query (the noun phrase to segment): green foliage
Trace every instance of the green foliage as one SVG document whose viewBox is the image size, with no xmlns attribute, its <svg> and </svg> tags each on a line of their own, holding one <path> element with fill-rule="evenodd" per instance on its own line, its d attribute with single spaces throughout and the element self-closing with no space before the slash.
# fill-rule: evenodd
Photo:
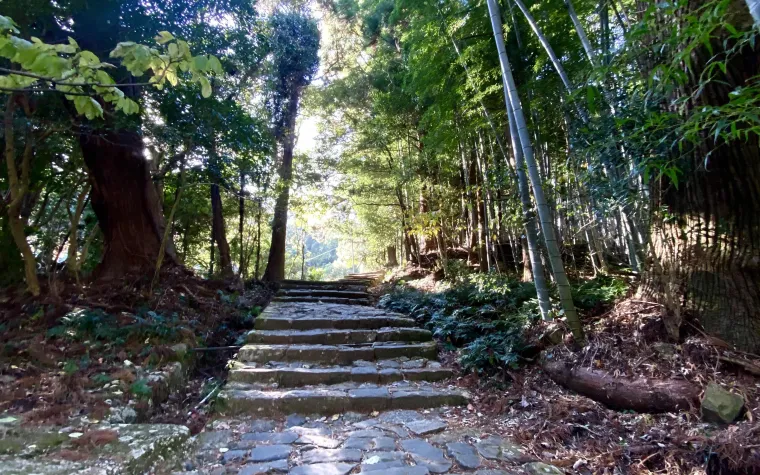
<svg viewBox="0 0 760 475">
<path fill-rule="evenodd" d="M 426 293 L 401 285 L 392 292 L 382 297 L 379 303 L 380 307 L 411 315 L 451 349 L 458 349 L 460 363 L 465 370 L 479 372 L 493 372 L 506 367 L 513 367 L 519 363 L 518 354 L 523 345 L 523 330 L 530 320 L 538 317 L 537 307 L 531 299 L 536 296 L 532 284 L 519 282 L 494 274 L 474 274 L 441 292 Z"/>
<path fill-rule="evenodd" d="M 126 114 L 137 114 L 140 109 L 137 103 L 125 95 L 107 71 L 115 66 L 100 60 L 93 52 L 80 49 L 79 44 L 72 38 L 68 37 L 68 44 L 48 44 L 35 37 L 29 41 L 16 35 L 19 31 L 12 19 L 0 15 L 0 56 L 19 66 L 18 72 L 0 76 L 0 91 L 35 92 L 34 85 L 52 85 L 55 90 L 64 94 L 67 99 L 73 102 L 77 112 L 91 120 L 103 116 L 103 107 L 95 98 L 99 98 Z M 130 41 L 118 43 L 109 56 L 120 61 L 122 66 L 134 76 L 139 77 L 149 71 L 153 74 L 147 84 L 162 90 L 166 83 L 176 86 L 183 74 L 187 74 L 189 83 L 200 83 L 203 97 L 209 97 L 212 92 L 208 74 L 222 74 L 221 62 L 211 55 L 193 56 L 187 42 L 174 38 L 168 31 L 161 31 L 155 39 L 159 47 L 151 47 Z"/>
<path fill-rule="evenodd" d="M 104 373 L 97 373 L 92 375 L 91 374 L 90 378 L 93 384 L 97 386 L 102 386 L 112 381 L 112 377 Z"/>
<path fill-rule="evenodd" d="M 144 400 L 152 398 L 152 389 L 148 384 L 147 380 L 143 379 L 139 379 L 132 383 L 129 388 L 129 392 L 137 399 L 142 399 Z"/>
<path fill-rule="evenodd" d="M 629 285 L 625 280 L 609 276 L 600 275 L 593 279 L 578 284 L 573 287 L 573 297 L 575 305 L 580 309 L 590 310 L 602 305 L 608 305 L 625 296 L 629 289 Z"/>
<path fill-rule="evenodd" d="M 134 340 L 140 341 L 151 340 L 158 342 L 168 342 L 175 341 L 184 327 L 179 321 L 175 313 L 168 318 L 153 311 L 142 311 L 135 315 L 128 315 L 130 322 L 125 324 L 123 321 L 127 314 L 120 316 L 107 313 L 99 309 L 80 309 L 72 312 L 61 318 L 60 324 L 51 328 L 47 333 L 47 338 L 59 338 L 74 341 L 94 340 L 118 344 L 122 344 Z"/>
</svg>

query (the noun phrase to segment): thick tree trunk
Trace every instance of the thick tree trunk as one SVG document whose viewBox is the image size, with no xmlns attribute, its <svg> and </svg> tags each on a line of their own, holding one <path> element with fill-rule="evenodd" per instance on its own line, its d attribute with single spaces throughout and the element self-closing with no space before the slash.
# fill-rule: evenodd
<svg viewBox="0 0 760 475">
<path fill-rule="evenodd" d="M 387 254 L 387 258 L 386 265 L 388 267 L 397 267 L 398 265 L 396 246 L 387 246 L 386 250 Z"/>
<path fill-rule="evenodd" d="M 118 132 L 106 131 L 89 131 L 79 137 L 85 163 L 89 169 L 92 186 L 91 203 L 104 236 L 104 257 L 95 272 L 100 279 L 111 279 L 120 277 L 127 273 L 148 273 L 153 270 L 159 251 L 165 225 L 159 198 L 151 180 L 148 163 L 143 154 L 144 147 L 141 136 L 135 131 L 123 130 Z M 166 246 L 164 263 L 177 263 L 171 240 Z"/>
<path fill-rule="evenodd" d="M 606 372 L 584 368 L 573 368 L 562 362 L 549 362 L 543 364 L 543 369 L 556 383 L 594 400 L 600 402 L 613 409 L 622 410 L 631 410 L 643 413 L 654 413 L 673 412 L 690 409 L 698 404 L 699 388 L 687 381 L 681 380 L 656 380 L 645 378 L 632 380 L 614 377 Z"/>
<path fill-rule="evenodd" d="M 210 189 L 212 209 L 213 231 L 213 241 L 216 242 L 219 252 L 219 257 L 220 273 L 222 278 L 228 278 L 233 276 L 230 248 L 227 238 L 223 213 L 223 209 L 219 186 L 218 184 L 212 184 Z"/>
<path fill-rule="evenodd" d="M 676 149 L 673 154 L 683 158 L 676 162 L 682 173 L 677 187 L 664 176 L 653 185 L 651 194 L 653 215 L 651 235 L 652 255 L 645 270 L 641 294 L 665 304 L 669 314 L 666 323 L 671 338 L 678 339 L 681 320 L 685 314 L 697 315 L 705 330 L 747 351 L 760 352 L 760 227 L 760 145 L 757 134 L 750 132 L 746 138 L 727 143 L 705 134 L 702 141 L 684 154 Z M 697 97 L 693 104 L 694 109 L 722 106 L 728 102 L 730 92 L 745 85 L 745 80 L 760 74 L 760 46 L 743 50 L 727 63 L 727 73 L 705 86 L 698 84 L 696 80 L 681 92 L 682 96 Z M 693 51 L 691 77 L 698 78 L 712 53 L 703 48 Z M 712 48 L 719 51 L 724 47 L 716 38 Z M 703 91 L 697 95 L 693 93 L 698 87 Z"/>
<path fill-rule="evenodd" d="M 287 228 L 287 218 L 289 199 L 290 184 L 292 177 L 293 153 L 295 142 L 295 126 L 301 89 L 296 87 L 291 91 L 287 111 L 287 122 L 284 133 L 283 142 L 283 156 L 279 170 L 278 195 L 276 199 L 272 224 L 272 237 L 267 265 L 262 280 L 277 282 L 282 281 L 285 276 L 285 259 Z"/>
</svg>

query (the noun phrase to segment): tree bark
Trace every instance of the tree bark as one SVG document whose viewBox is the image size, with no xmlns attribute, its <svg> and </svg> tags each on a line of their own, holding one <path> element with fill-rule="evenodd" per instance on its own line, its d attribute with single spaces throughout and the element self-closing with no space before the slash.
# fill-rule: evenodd
<svg viewBox="0 0 760 475">
<path fill-rule="evenodd" d="M 257 202 L 257 214 L 256 221 L 257 225 L 256 238 L 256 256 L 254 272 L 254 278 L 259 280 L 259 275 L 261 255 L 261 233 L 262 207 L 262 203 L 260 197 Z"/>
<path fill-rule="evenodd" d="M 682 172 L 677 187 L 666 177 L 659 178 L 652 186 L 652 256 L 645 270 L 640 294 L 663 303 L 668 311 L 666 324 L 671 337 L 677 339 L 682 318 L 686 313 L 696 315 L 706 331 L 750 352 L 760 352 L 760 215 L 757 211 L 760 206 L 760 139 L 751 131 L 746 138 L 726 142 L 705 133 L 702 140 L 683 153 L 677 148 L 673 153 Z M 713 55 L 704 48 L 693 50 L 689 76 L 694 79 L 679 92 L 684 97 L 696 96 L 691 106 L 696 110 L 706 107 L 716 107 L 728 103 L 731 91 L 746 86 L 746 82 L 760 73 L 760 45 L 747 47 L 726 63 L 726 75 L 722 74 L 706 85 L 698 83 L 702 70 Z M 717 37 L 712 46 L 716 54 L 723 50 L 724 43 Z"/>
<path fill-rule="evenodd" d="M 295 143 L 295 126 L 298 110 L 299 101 L 302 88 L 294 87 L 290 94 L 287 110 L 287 120 L 283 138 L 283 158 L 278 172 L 279 178 L 278 186 L 279 192 L 276 200 L 272 225 L 272 238 L 267 266 L 263 276 L 263 280 L 277 282 L 282 281 L 285 276 L 285 259 L 287 228 L 287 217 L 289 202 L 290 183 L 292 179 L 293 151 Z"/>
<path fill-rule="evenodd" d="M 219 184 L 212 184 L 210 188 L 211 196 L 213 228 L 213 241 L 216 242 L 219 252 L 220 273 L 222 278 L 228 278 L 234 276 L 232 265 L 229 243 L 227 239 L 223 211 L 223 207 L 220 192 Z"/>
<path fill-rule="evenodd" d="M 673 412 L 690 409 L 698 405 L 699 388 L 687 381 L 670 379 L 666 380 L 656 380 L 645 378 L 631 379 L 616 378 L 606 372 L 584 368 L 573 368 L 562 362 L 548 362 L 543 364 L 543 369 L 556 383 L 590 398 L 616 410 L 631 410 L 643 413 L 654 413 Z"/>
<path fill-rule="evenodd" d="M 101 279 L 114 279 L 129 273 L 149 273 L 155 264 L 159 252 L 165 224 L 158 196 L 151 180 L 148 163 L 143 154 L 144 146 L 139 133 L 130 130 L 112 131 L 96 131 L 80 134 L 80 142 L 84 159 L 89 171 L 92 185 L 91 203 L 104 236 L 104 253 L 103 260 L 96 269 L 96 275 Z M 164 262 L 176 264 L 176 257 L 171 240 L 166 246 Z"/>
<path fill-rule="evenodd" d="M 239 246 L 239 267 L 238 276 L 242 279 L 246 273 L 246 264 L 244 246 L 244 231 L 245 209 L 244 188 L 245 190 L 245 175 L 241 170 L 240 177 L 240 193 L 238 201 L 239 223 L 238 222 Z"/>
<path fill-rule="evenodd" d="M 387 246 L 386 250 L 387 252 L 387 261 L 386 266 L 389 267 L 397 267 L 399 264 L 397 258 L 396 246 Z"/>
<path fill-rule="evenodd" d="M 86 198 L 90 191 L 90 185 L 86 184 L 80 193 L 78 194 L 75 207 L 74 212 L 69 215 L 70 221 L 68 253 L 67 258 L 67 271 L 76 278 L 77 283 L 79 283 L 79 270 L 78 247 L 78 241 L 79 221 L 86 205 Z"/>
<path fill-rule="evenodd" d="M 26 142 L 22 155 L 20 174 L 16 164 L 16 152 L 13 125 L 14 114 L 16 106 L 17 94 L 11 94 L 8 99 L 4 115 L 5 156 L 8 174 L 8 182 L 10 194 L 10 202 L 7 207 L 8 223 L 12 237 L 23 258 L 25 279 L 29 292 L 36 297 L 41 293 L 36 268 L 36 260 L 25 234 L 26 219 L 22 213 L 22 207 L 25 195 L 29 191 L 31 162 L 34 151 L 34 139 L 32 133 L 27 133 Z"/>
</svg>

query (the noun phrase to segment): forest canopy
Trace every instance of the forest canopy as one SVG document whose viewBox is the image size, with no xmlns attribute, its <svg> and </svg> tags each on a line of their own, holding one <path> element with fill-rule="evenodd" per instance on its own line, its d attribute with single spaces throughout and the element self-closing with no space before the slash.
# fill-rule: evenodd
<svg viewBox="0 0 760 475">
<path fill-rule="evenodd" d="M 756 1 L 726 0 L 654 2 L 565 0 L 448 2 L 388 0 L 261 3 L 237 0 L 168 2 L 35 2 L 9 2 L 0 18 L 0 90 L 4 97 L 3 211 L 0 226 L 2 284 L 24 286 L 32 295 L 55 294 L 64 283 L 106 281 L 134 273 L 158 277 L 165 266 L 183 266 L 206 278 L 280 280 L 339 275 L 343 270 L 408 264 L 434 270 L 447 279 L 465 270 L 512 275 L 535 284 L 540 319 L 564 318 L 579 342 L 584 342 L 583 326 L 573 303 L 572 282 L 589 276 L 622 273 L 635 278 L 638 295 L 665 305 L 667 332 L 676 340 L 684 321 L 696 317 L 707 332 L 748 350 L 758 349 L 758 216 L 754 209 L 760 188 Z M 306 144 L 297 140 L 302 129 L 312 130 Z"/>
</svg>

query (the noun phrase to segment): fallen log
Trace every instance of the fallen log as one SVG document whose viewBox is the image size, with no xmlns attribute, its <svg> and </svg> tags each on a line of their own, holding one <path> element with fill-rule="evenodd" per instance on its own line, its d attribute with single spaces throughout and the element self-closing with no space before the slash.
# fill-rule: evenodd
<svg viewBox="0 0 760 475">
<path fill-rule="evenodd" d="M 544 370 L 553 381 L 573 391 L 590 398 L 616 410 L 631 410 L 644 413 L 653 413 L 672 412 L 691 409 L 698 406 L 699 388 L 686 381 L 673 379 L 661 380 L 645 378 L 631 379 L 617 378 L 603 371 L 584 368 L 575 368 L 563 362 L 546 362 L 542 365 Z"/>
</svg>

